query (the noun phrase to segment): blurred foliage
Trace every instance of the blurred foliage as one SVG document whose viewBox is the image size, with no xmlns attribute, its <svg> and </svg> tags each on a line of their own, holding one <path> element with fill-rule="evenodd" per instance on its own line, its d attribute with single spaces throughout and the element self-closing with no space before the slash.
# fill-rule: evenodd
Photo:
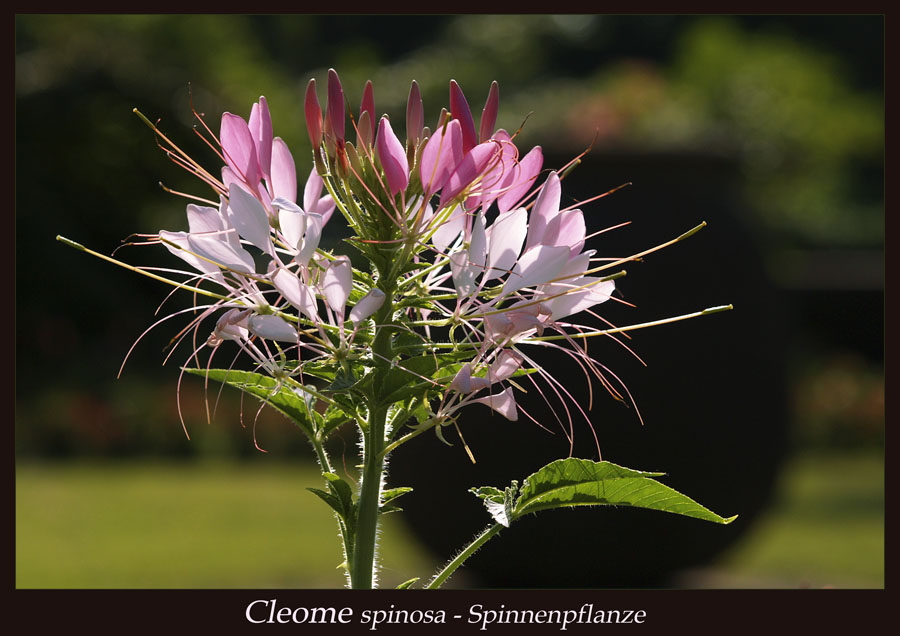
<svg viewBox="0 0 900 636">
<path fill-rule="evenodd" d="M 521 132 L 522 147 L 539 142 L 552 152 L 572 156 L 594 143 L 595 153 L 669 153 L 674 161 L 691 152 L 736 159 L 742 172 L 745 200 L 736 204 L 757 220 L 763 247 L 883 246 L 883 18 L 879 16 L 593 16 L 561 15 L 375 16 L 103 15 L 17 15 L 15 20 L 17 453 L 137 452 L 141 449 L 189 455 L 174 410 L 174 370 L 158 368 L 178 319 L 151 331 L 136 347 L 125 373 L 148 385 L 114 383 L 121 359 L 167 293 L 161 286 L 53 243 L 57 232 L 109 254 L 129 233 L 185 228 L 184 201 L 161 192 L 158 181 L 177 191 L 208 195 L 194 177 L 166 162 L 151 133 L 131 112 L 137 106 L 180 146 L 207 166 L 219 163 L 214 154 L 193 132 L 192 104 L 215 133 L 223 110 L 247 116 L 251 102 L 265 93 L 273 113 L 276 133 L 287 141 L 303 173 L 310 155 L 300 104 L 307 79 L 316 76 L 323 102 L 325 72 L 330 65 L 339 69 L 351 109 L 356 110 L 366 78 L 374 80 L 376 108 L 401 121 L 410 79 L 418 79 L 425 103 L 427 124 L 437 119 L 451 76 L 461 82 L 477 118 L 492 79 L 501 84 L 500 126 Z M 116 254 L 130 263 L 173 266 L 178 259 L 153 248 L 127 247 Z M 247 447 L 247 430 L 234 425 L 233 441 L 215 442 L 225 447 Z M 156 319 L 187 306 L 176 294 Z M 184 381 L 183 399 L 202 390 L 196 380 Z M 179 350 L 170 364 L 182 363 L 188 354 Z M 188 426 L 206 426 L 203 413 Z"/>
</svg>

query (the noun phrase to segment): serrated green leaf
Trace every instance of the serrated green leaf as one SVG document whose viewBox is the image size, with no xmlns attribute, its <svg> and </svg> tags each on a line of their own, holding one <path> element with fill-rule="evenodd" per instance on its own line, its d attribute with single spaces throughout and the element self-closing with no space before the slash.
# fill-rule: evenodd
<svg viewBox="0 0 900 636">
<path fill-rule="evenodd" d="M 340 500 L 342 504 L 344 512 L 347 513 L 352 509 L 353 503 L 352 489 L 349 484 L 336 474 L 328 472 L 322 474 L 328 482 L 331 490 Z"/>
<path fill-rule="evenodd" d="M 314 437 L 315 427 L 307 403 L 295 388 L 285 383 L 278 387 L 278 381 L 271 377 L 256 373 L 237 370 L 185 368 L 185 371 L 201 377 L 206 377 L 239 389 L 261 400 L 290 419 L 310 437 Z"/>
<path fill-rule="evenodd" d="M 548 509 L 585 505 L 606 505 L 629 506 L 674 513 L 722 524 L 730 523 L 737 517 L 723 518 L 686 496 L 652 478 L 664 474 L 632 470 L 611 463 L 569 458 L 552 462 L 526 479 L 513 508 L 510 521 L 530 513 Z"/>
</svg>

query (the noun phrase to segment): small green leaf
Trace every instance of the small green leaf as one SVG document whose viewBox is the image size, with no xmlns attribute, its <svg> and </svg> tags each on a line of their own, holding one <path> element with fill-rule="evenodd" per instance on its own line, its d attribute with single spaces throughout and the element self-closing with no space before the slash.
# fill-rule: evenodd
<svg viewBox="0 0 900 636">
<path fill-rule="evenodd" d="M 395 488 L 389 489 L 383 491 L 381 497 L 382 504 L 385 504 L 399 497 L 412 491 L 414 489 L 411 487 L 399 487 Z"/>
<path fill-rule="evenodd" d="M 283 382 L 279 387 L 279 382 L 274 378 L 256 373 L 236 370 L 185 368 L 186 372 L 202 377 L 211 379 L 239 389 L 263 401 L 290 419 L 310 437 L 314 437 L 314 421 L 310 413 L 310 407 L 302 395 L 303 391 Z"/>
<path fill-rule="evenodd" d="M 414 577 L 398 585 L 395 589 L 409 589 L 412 585 L 418 581 L 420 577 Z"/>
</svg>

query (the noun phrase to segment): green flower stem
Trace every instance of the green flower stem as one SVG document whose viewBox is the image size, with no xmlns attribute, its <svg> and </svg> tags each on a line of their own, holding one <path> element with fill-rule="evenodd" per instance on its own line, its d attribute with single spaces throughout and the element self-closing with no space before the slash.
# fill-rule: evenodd
<svg viewBox="0 0 900 636">
<path fill-rule="evenodd" d="M 444 567 L 427 585 L 425 589 L 438 589 L 453 573 L 458 567 L 488 541 L 501 531 L 505 527 L 498 523 L 495 523 L 480 534 L 461 552 Z"/>
<path fill-rule="evenodd" d="M 381 403 L 378 390 L 390 369 L 393 357 L 392 330 L 389 325 L 393 322 L 393 280 L 381 277 L 380 282 L 384 284 L 385 301 L 375 317 L 375 323 L 382 326 L 378 329 L 372 344 L 375 366 L 373 390 L 369 398 L 369 418 L 364 434 L 364 463 L 358 502 L 355 542 L 350 565 L 351 587 L 355 589 L 371 589 L 374 585 L 377 531 L 381 492 L 383 477 L 386 418 L 389 405 Z"/>
</svg>

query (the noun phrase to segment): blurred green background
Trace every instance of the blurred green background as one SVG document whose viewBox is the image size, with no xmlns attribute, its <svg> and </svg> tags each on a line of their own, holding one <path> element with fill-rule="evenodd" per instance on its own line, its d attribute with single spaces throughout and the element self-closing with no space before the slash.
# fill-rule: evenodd
<svg viewBox="0 0 900 636">
<path fill-rule="evenodd" d="M 703 219 L 711 220 L 708 237 L 677 247 L 687 260 L 702 259 L 679 308 L 652 302 L 656 290 L 671 287 L 649 259 L 625 294 L 647 312 L 615 320 L 637 322 L 731 301 L 753 321 L 667 327 L 664 337 L 702 343 L 725 356 L 710 373 L 730 380 L 717 428 L 728 429 L 730 414 L 757 408 L 767 422 L 739 426 L 767 449 L 758 462 L 739 440 L 719 447 L 702 435 L 679 435 L 702 458 L 735 451 L 735 480 L 758 492 L 753 501 L 682 489 L 725 514 L 742 513 L 744 525 L 703 559 L 659 564 L 658 576 L 591 579 L 595 585 L 699 587 L 884 587 L 884 361 L 883 357 L 884 159 L 884 19 L 880 16 L 207 16 L 20 15 L 16 17 L 16 583 L 18 587 L 338 587 L 340 553 L 331 514 L 303 488 L 317 485 L 312 454 L 298 432 L 276 414 L 262 411 L 254 429 L 265 454 L 253 448 L 255 405 L 241 405 L 239 394 L 224 390 L 212 425 L 206 423 L 203 383 L 185 379 L 179 399 L 192 440 L 186 440 L 176 413 L 177 368 L 190 351 L 180 349 L 163 369 L 164 348 L 181 327 L 177 318 L 150 332 L 135 349 L 120 380 L 115 377 L 130 345 L 150 324 L 168 289 L 54 242 L 57 233 L 109 254 L 131 233 L 185 228 L 184 202 L 158 187 L 205 195 L 199 183 L 164 158 L 148 129 L 131 112 L 136 106 L 190 154 L 216 169 L 215 157 L 192 132 L 191 103 L 215 131 L 223 110 L 247 116 L 252 101 L 267 96 L 277 134 L 287 141 L 304 175 L 310 153 L 301 108 L 307 78 L 317 77 L 323 102 L 326 69 L 337 68 L 354 111 L 366 79 L 374 80 L 376 108 L 402 122 L 410 79 L 420 82 L 429 124 L 446 104 L 449 78 L 459 80 L 477 117 L 492 79 L 501 83 L 500 127 L 521 131 L 519 148 L 542 144 L 551 169 L 593 144 L 593 151 L 571 178 L 590 196 L 630 180 L 635 185 L 595 205 L 634 222 L 627 234 L 644 248 L 675 235 L 655 230 L 671 219 L 682 232 Z M 410 511 L 386 517 L 384 584 L 427 575 L 460 545 L 431 546 L 412 503 Z M 604 459 L 679 474 L 666 458 L 684 453 L 667 442 L 624 444 L 601 399 L 594 409 Z M 458 448 L 433 447 L 435 470 L 462 475 L 468 461 Z M 175 266 L 167 253 L 127 246 L 116 255 L 132 264 Z M 672 421 L 647 421 L 645 429 L 683 431 L 703 415 L 671 407 Z M 650 189 L 664 207 L 689 207 L 670 219 L 637 204 Z M 764 350 L 764 367 L 726 353 L 734 342 Z M 348 429 L 332 449 L 353 471 L 355 439 Z M 675 365 L 700 352 L 659 348 L 655 366 Z M 474 567 L 454 581 L 461 586 L 500 585 Z M 690 198 L 650 186 L 668 175 Z M 656 350 L 652 336 L 631 343 L 641 355 Z M 504 471 L 506 482 L 538 467 L 523 464 Z M 752 272 L 757 288 L 721 274 Z M 639 384 L 644 369 L 634 364 L 621 375 Z M 190 299 L 175 297 L 167 303 L 168 312 L 187 306 Z M 330 223 L 329 245 L 337 247 L 340 230 Z M 633 414 L 626 414 L 627 431 L 641 429 Z M 470 537 L 487 518 L 460 530 Z M 706 482 L 730 480 L 710 469 Z M 558 443 L 550 452 L 563 457 L 569 450 Z M 491 451 L 483 449 L 478 461 L 491 464 Z M 652 385 L 637 401 L 653 401 Z M 745 260 L 731 242 L 748 246 Z M 615 525 L 619 510 L 601 522 Z M 656 517 L 638 517 L 652 528 Z"/>
</svg>

